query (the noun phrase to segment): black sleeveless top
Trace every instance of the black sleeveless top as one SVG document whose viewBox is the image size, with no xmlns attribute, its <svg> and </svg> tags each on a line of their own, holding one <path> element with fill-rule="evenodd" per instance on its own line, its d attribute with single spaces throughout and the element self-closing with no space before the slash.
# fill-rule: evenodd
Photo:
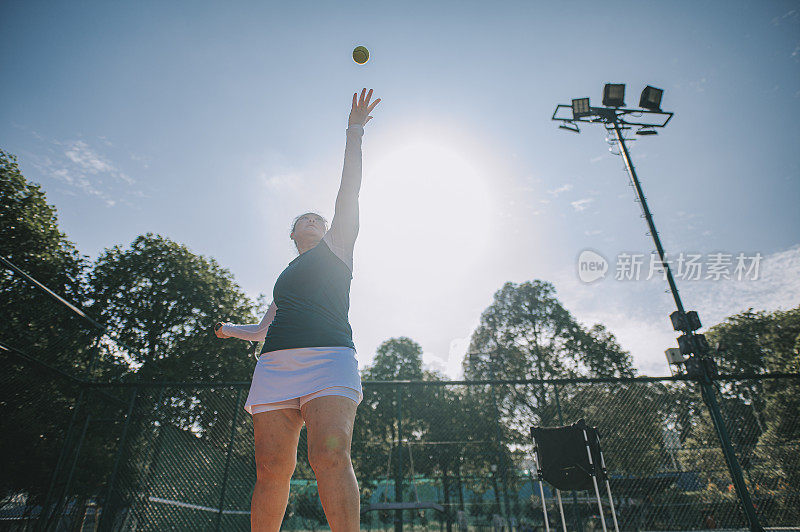
<svg viewBox="0 0 800 532">
<path fill-rule="evenodd" d="M 328 246 L 323 238 L 316 246 L 292 260 L 278 278 L 274 286 L 273 299 L 277 309 L 275 316 L 268 329 L 261 353 L 294 348 L 339 346 L 355 348 L 348 316 L 349 310 L 349 296 L 352 274 L 349 268 Z"/>
</svg>

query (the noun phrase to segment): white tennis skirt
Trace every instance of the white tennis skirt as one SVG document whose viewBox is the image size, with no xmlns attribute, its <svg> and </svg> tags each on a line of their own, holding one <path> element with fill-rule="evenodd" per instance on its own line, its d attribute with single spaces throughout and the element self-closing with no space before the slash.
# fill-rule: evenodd
<svg viewBox="0 0 800 532">
<path fill-rule="evenodd" d="M 337 347 L 312 347 L 278 350 L 265 353 L 260 356 L 256 365 L 248 397 L 244 409 L 251 414 L 253 405 L 279 402 L 303 396 L 331 387 L 346 387 L 358 391 L 359 403 L 363 396 L 356 352 L 354 348 L 335 346 Z"/>
</svg>

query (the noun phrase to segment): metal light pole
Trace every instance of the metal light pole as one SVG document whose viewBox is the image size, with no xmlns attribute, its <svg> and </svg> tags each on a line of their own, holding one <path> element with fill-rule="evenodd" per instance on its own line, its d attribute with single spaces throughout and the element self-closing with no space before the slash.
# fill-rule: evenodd
<svg viewBox="0 0 800 532">
<path fill-rule="evenodd" d="M 723 453 L 741 505 L 749 524 L 750 530 L 759 532 L 763 531 L 758 519 L 717 402 L 713 380 L 717 375 L 716 365 L 711 355 L 704 335 L 695 333 L 701 326 L 696 311 L 686 312 L 683 305 L 651 214 L 626 145 L 623 131 L 639 126 L 638 135 L 653 135 L 657 133 L 655 129 L 665 127 L 674 114 L 661 111 L 660 102 L 663 91 L 648 86 L 643 92 L 640 104 L 643 109 L 624 109 L 624 85 L 610 85 L 605 86 L 603 102 L 606 107 L 590 107 L 588 98 L 574 100 L 571 106 L 560 104 L 556 108 L 551 120 L 562 122 L 560 128 L 579 133 L 580 129 L 577 122 L 590 123 L 602 123 L 608 132 L 613 132 L 626 168 L 639 201 L 663 268 L 677 309 L 670 317 L 675 330 L 685 333 L 678 339 L 681 353 L 689 355 L 683 362 L 687 376 L 697 381 L 700 386 L 703 399 L 707 406 L 716 432 L 720 440 Z M 558 117 L 559 109 L 572 108 L 572 118 Z"/>
</svg>

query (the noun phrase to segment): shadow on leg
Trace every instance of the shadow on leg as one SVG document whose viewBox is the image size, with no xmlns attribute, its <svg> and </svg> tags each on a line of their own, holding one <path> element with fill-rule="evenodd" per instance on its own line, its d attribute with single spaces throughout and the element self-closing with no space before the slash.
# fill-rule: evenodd
<svg viewBox="0 0 800 532">
<path fill-rule="evenodd" d="M 298 409 L 289 408 L 258 413 L 253 416 L 255 443 L 255 455 L 257 478 L 251 502 L 251 530 L 259 532 L 278 532 L 285 513 L 289 495 L 290 481 L 296 465 L 297 447 L 303 420 Z"/>
<path fill-rule="evenodd" d="M 320 396 L 303 405 L 302 412 L 307 426 L 309 462 L 316 475 L 320 497 L 328 522 L 332 532 L 353 532 L 359 530 L 360 516 L 360 505 L 359 490 L 350 455 L 353 427 L 357 404 L 349 398 L 340 396 Z"/>
</svg>

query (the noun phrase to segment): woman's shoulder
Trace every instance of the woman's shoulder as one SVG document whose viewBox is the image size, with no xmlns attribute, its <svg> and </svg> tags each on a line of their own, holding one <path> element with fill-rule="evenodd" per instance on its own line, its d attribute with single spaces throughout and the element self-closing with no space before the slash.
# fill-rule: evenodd
<svg viewBox="0 0 800 532">
<path fill-rule="evenodd" d="M 326 245 L 331 252 L 345 264 L 352 274 L 353 268 L 353 254 L 351 249 L 346 244 L 341 237 L 337 234 L 335 230 L 328 230 L 323 237 L 320 243 Z"/>
</svg>

